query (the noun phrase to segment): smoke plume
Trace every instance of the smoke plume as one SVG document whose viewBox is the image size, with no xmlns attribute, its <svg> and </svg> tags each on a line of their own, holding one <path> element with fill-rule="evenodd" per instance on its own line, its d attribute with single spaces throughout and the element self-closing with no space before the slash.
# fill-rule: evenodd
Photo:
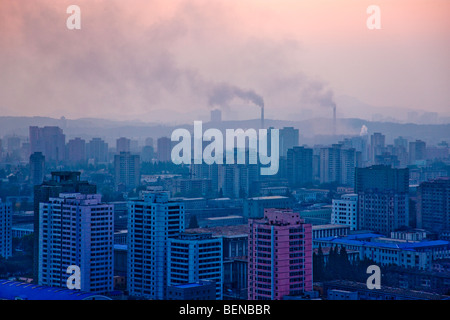
<svg viewBox="0 0 450 320">
<path fill-rule="evenodd" d="M 360 136 L 363 136 L 368 135 L 368 129 L 366 125 L 362 125 L 360 132 Z"/>
<path fill-rule="evenodd" d="M 302 98 L 305 102 L 320 106 L 321 107 L 326 107 L 337 108 L 334 100 L 334 94 L 333 90 L 327 87 L 326 84 L 318 81 L 308 81 L 302 89 Z"/>
<path fill-rule="evenodd" d="M 227 107 L 232 99 L 238 98 L 246 102 L 250 102 L 260 107 L 264 107 L 264 99 L 253 90 L 245 90 L 233 85 L 225 84 L 219 84 L 221 85 L 214 86 L 208 98 L 208 102 L 210 106 L 214 106 Z"/>
</svg>

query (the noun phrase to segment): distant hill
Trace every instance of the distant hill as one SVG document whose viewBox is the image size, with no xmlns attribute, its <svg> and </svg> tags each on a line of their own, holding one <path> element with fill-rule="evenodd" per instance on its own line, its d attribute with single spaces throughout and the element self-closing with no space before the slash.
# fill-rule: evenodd
<svg viewBox="0 0 450 320">
<path fill-rule="evenodd" d="M 332 136 L 333 128 L 331 118 L 315 118 L 310 120 L 298 121 L 275 120 L 265 119 L 265 128 L 272 127 L 279 128 L 291 126 L 299 129 L 301 138 L 300 144 L 325 144 L 334 143 L 345 137 L 359 135 L 362 126 L 365 125 L 368 129 L 368 135 L 378 132 L 385 134 L 387 143 L 392 143 L 393 139 L 399 136 L 405 137 L 410 140 L 421 139 L 430 144 L 435 144 L 441 141 L 450 141 L 450 124 L 442 124 L 430 125 L 407 123 L 379 122 L 364 120 L 356 118 L 338 119 L 337 124 L 337 137 Z M 157 138 L 163 136 L 170 136 L 173 130 L 180 127 L 191 128 L 194 123 L 188 123 L 181 126 L 172 126 L 159 123 L 148 123 L 137 121 L 117 121 L 91 118 L 77 119 L 57 119 L 46 117 L 0 117 L 0 136 L 13 135 L 28 137 L 29 133 L 29 126 L 58 126 L 62 128 L 67 138 L 80 137 L 86 139 L 94 137 L 101 137 L 111 144 L 117 138 L 123 136 L 140 140 L 150 137 Z M 225 121 L 215 123 L 207 122 L 203 123 L 204 130 L 210 127 L 221 129 L 250 128 L 260 128 L 260 119 L 253 120 Z"/>
</svg>

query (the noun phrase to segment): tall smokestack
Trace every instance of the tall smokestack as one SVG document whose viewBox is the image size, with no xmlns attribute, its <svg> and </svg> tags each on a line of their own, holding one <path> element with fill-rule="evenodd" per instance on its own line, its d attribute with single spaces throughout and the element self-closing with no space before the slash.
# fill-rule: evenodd
<svg viewBox="0 0 450 320">
<path fill-rule="evenodd" d="M 261 106 L 261 129 L 264 129 L 264 106 Z"/>
<path fill-rule="evenodd" d="M 336 117 L 336 106 L 334 103 L 333 108 L 333 135 L 336 135 L 336 120 L 337 122 Z"/>
</svg>

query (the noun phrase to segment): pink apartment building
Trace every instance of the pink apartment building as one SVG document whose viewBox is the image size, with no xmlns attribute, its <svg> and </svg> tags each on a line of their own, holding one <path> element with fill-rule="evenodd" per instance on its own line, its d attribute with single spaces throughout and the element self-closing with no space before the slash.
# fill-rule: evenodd
<svg viewBox="0 0 450 320">
<path fill-rule="evenodd" d="M 248 300 L 279 300 L 288 295 L 299 295 L 307 291 L 312 291 L 312 228 L 310 224 L 305 224 L 297 212 L 290 209 L 276 209 L 272 208 L 264 210 L 264 219 L 249 219 L 248 266 Z"/>
</svg>

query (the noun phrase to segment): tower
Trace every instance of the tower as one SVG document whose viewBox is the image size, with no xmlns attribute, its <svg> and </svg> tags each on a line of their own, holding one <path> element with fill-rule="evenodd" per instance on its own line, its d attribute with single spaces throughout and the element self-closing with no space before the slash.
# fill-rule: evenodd
<svg viewBox="0 0 450 320">
<path fill-rule="evenodd" d="M 80 290 L 102 294 L 110 293 L 113 289 L 113 205 L 102 203 L 100 194 L 61 193 L 58 197 L 52 197 L 46 202 L 40 202 L 39 261 L 38 265 L 39 275 L 39 284 L 57 287 L 65 287 L 68 279 L 67 268 L 73 265 L 80 267 Z"/>
<path fill-rule="evenodd" d="M 173 237 L 178 235 L 184 231 L 185 221 L 184 223 L 185 213 L 184 204 L 169 200 L 169 196 L 168 192 L 144 192 L 139 200 L 130 201 L 128 204 L 129 213 L 128 218 L 128 279 L 127 284 L 130 295 L 139 296 L 151 299 L 162 300 L 166 298 L 167 278 L 167 253 L 169 237 Z"/>
<path fill-rule="evenodd" d="M 215 283 L 216 292 L 215 296 L 217 300 L 221 300 L 223 293 L 223 274 L 222 265 L 223 261 L 222 250 L 222 238 L 203 233 L 196 234 L 185 233 L 175 237 L 169 238 L 168 247 L 168 265 L 167 274 L 168 278 L 167 285 L 170 286 L 182 284 L 196 283 L 204 280 L 208 280 Z"/>
<path fill-rule="evenodd" d="M 370 230 L 382 233 L 387 235 L 399 228 L 409 225 L 409 169 L 394 169 L 387 166 L 378 165 L 365 168 L 356 168 L 355 187 L 355 192 L 358 196 L 358 228 Z"/>
<path fill-rule="evenodd" d="M 248 223 L 249 228 L 248 249 L 248 300 L 279 300 L 288 295 L 299 295 L 305 292 L 312 291 L 312 228 L 310 224 L 305 224 L 297 212 L 287 209 L 265 209 L 264 219 L 250 219 Z"/>
<path fill-rule="evenodd" d="M 89 184 L 87 181 L 80 180 L 80 172 L 67 171 L 51 172 L 51 179 L 42 183 L 42 184 L 34 186 L 34 255 L 33 264 L 34 282 L 38 282 L 38 274 L 39 252 L 38 253 L 40 234 L 40 215 L 39 204 L 42 202 L 47 202 L 50 197 L 58 197 L 60 193 L 70 193 L 93 194 L 97 193 L 96 185 Z"/>
<path fill-rule="evenodd" d="M 137 187 L 140 183 L 140 155 L 134 155 L 128 152 L 122 152 L 119 154 L 114 156 L 115 183 L 116 191 L 123 187 L 126 191 Z"/>
<path fill-rule="evenodd" d="M 9 258 L 12 254 L 12 212 L 11 203 L 6 203 L 2 202 L 0 197 L 0 257 Z"/>
<path fill-rule="evenodd" d="M 45 156 L 41 153 L 43 152 L 36 152 L 31 155 L 29 160 L 30 166 L 30 178 L 32 185 L 39 185 L 43 183 L 45 172 Z"/>
<path fill-rule="evenodd" d="M 264 106 L 261 106 L 261 129 L 264 129 Z"/>
</svg>

